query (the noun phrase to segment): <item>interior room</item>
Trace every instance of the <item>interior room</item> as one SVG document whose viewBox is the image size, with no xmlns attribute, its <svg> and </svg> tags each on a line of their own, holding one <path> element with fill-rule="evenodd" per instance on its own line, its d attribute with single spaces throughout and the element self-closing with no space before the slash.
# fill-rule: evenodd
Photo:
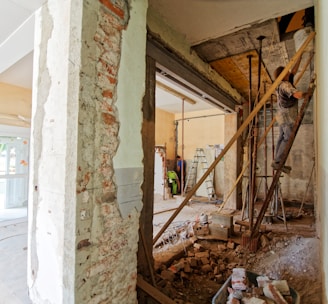
<svg viewBox="0 0 328 304">
<path fill-rule="evenodd" d="M 328 6 L 321 0 L 261 1 L 163 0 L 89 1 L 5 0 L 1 5 L 0 55 L 0 156 L 0 249 L 3 258 L 0 263 L 0 291 L 7 303 L 251 303 L 326 303 L 326 196 L 327 147 L 325 143 L 326 43 L 323 32 Z M 280 118 L 279 89 L 293 70 L 293 91 L 301 94 L 293 106 L 297 113 L 289 125 L 290 137 L 285 139 Z M 285 146 L 280 162 L 275 162 L 281 141 Z M 239 275 L 245 279 L 241 287 L 235 283 Z"/>
</svg>

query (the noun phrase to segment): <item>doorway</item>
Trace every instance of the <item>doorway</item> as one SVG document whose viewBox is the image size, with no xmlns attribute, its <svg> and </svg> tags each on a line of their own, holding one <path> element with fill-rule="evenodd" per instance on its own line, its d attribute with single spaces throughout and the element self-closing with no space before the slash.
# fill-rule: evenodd
<svg viewBox="0 0 328 304">
<path fill-rule="evenodd" d="M 28 138 L 22 137 L 1 136 L 0 139 L 0 219 L 1 221 L 24 217 L 27 216 L 28 188 L 28 169 L 29 147 L 29 142 Z"/>
</svg>

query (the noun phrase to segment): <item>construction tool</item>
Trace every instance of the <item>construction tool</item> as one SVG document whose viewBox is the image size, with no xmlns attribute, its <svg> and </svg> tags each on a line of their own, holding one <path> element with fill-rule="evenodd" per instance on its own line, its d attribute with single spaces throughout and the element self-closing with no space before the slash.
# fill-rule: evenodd
<svg viewBox="0 0 328 304">
<path fill-rule="evenodd" d="M 184 190 L 185 194 L 186 193 L 191 190 L 196 183 L 197 179 L 197 171 L 199 167 L 200 166 L 203 173 L 207 171 L 208 169 L 208 164 L 204 149 L 200 148 L 197 148 L 190 168 L 188 172 L 188 173 Z M 205 186 L 206 190 L 209 200 L 216 200 L 216 196 L 215 191 L 213 184 L 213 173 L 210 173 L 205 180 Z"/>
</svg>

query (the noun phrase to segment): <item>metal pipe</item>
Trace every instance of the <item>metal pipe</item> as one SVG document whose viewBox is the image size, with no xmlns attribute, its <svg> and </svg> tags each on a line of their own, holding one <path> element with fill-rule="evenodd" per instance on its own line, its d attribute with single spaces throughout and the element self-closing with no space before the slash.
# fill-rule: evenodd
<svg viewBox="0 0 328 304">
<path fill-rule="evenodd" d="M 253 131 L 254 129 L 253 144 L 252 150 L 253 150 L 252 156 L 253 162 L 252 160 L 251 173 L 251 198 L 252 198 L 249 203 L 250 207 L 249 218 L 249 225 L 251 232 L 252 230 L 253 224 L 254 210 L 255 198 L 256 178 L 257 156 L 257 149 L 258 129 L 259 131 L 258 124 L 258 112 L 254 120 L 255 121 Z M 259 48 L 258 71 L 258 85 L 256 101 L 255 101 L 257 104 L 260 98 L 261 79 L 262 57 L 262 42 L 265 37 L 266 36 L 260 36 L 256 39 L 260 42 Z"/>
<path fill-rule="evenodd" d="M 183 120 L 187 120 L 188 121 L 194 119 L 205 118 L 217 116 L 223 116 L 227 114 L 225 113 L 221 113 L 223 114 L 214 114 L 208 115 L 198 116 L 190 117 L 182 119 L 178 119 L 174 121 L 176 122 L 181 121 Z"/>
<path fill-rule="evenodd" d="M 249 169 L 248 190 L 248 215 L 250 215 L 250 203 L 252 200 L 251 184 L 252 180 L 252 174 L 251 170 L 252 166 L 252 153 L 253 141 L 252 132 L 253 128 L 252 123 L 250 123 L 249 128 L 249 134 L 248 132 L 249 140 L 248 151 L 249 165 Z M 253 56 L 252 55 L 248 55 L 249 63 L 249 113 L 251 113 L 253 108 L 252 105 L 252 64 L 251 60 Z"/>
<path fill-rule="evenodd" d="M 184 194 L 184 106 L 185 100 L 186 99 L 182 98 L 182 144 L 181 151 L 182 149 L 181 158 L 181 170 L 180 174 L 181 178 L 180 190 L 182 197 Z"/>
<path fill-rule="evenodd" d="M 268 190 L 267 167 L 267 137 L 265 137 L 264 148 L 264 171 L 265 181 L 264 188 L 265 198 Z M 264 128 L 266 128 L 267 120 L 267 112 L 266 114 L 267 107 L 267 103 L 265 103 L 264 106 Z M 266 81 L 264 84 L 264 93 L 266 93 Z"/>
</svg>

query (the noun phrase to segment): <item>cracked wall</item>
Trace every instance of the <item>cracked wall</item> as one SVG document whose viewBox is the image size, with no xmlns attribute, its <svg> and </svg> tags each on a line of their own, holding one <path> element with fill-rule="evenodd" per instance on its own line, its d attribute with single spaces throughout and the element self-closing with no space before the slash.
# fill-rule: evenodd
<svg viewBox="0 0 328 304">
<path fill-rule="evenodd" d="M 142 207 L 141 196 L 141 186 L 143 179 L 141 132 L 142 115 L 141 108 L 145 77 L 146 3 L 137 1 L 121 1 L 99 0 L 80 3 L 73 1 L 49 1 L 39 10 L 37 20 L 38 26 L 35 53 L 35 68 L 32 119 L 32 147 L 29 200 L 33 203 L 29 211 L 29 232 L 28 284 L 31 300 L 36 303 L 136 303 L 136 285 L 139 215 Z"/>
</svg>

